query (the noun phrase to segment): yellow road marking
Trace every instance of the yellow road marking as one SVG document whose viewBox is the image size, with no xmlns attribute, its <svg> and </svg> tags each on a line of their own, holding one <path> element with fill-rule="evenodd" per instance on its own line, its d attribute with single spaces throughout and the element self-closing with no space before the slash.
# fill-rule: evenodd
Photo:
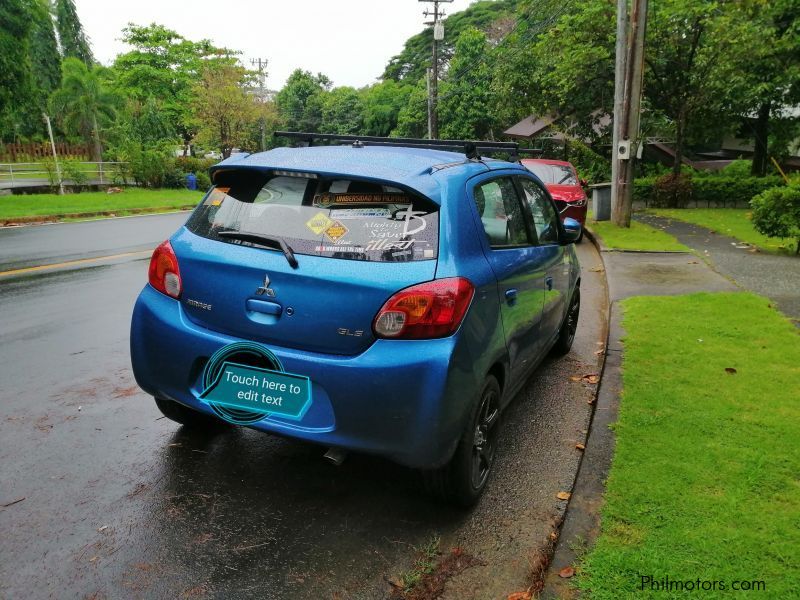
<svg viewBox="0 0 800 600">
<path fill-rule="evenodd" d="M 57 269 L 77 265 L 106 261 L 120 258 L 136 256 L 149 256 L 153 251 L 147 251 L 131 252 L 92 258 L 76 260 L 30 267 L 4 271 L 0 271 L 0 277 Z"/>
</svg>

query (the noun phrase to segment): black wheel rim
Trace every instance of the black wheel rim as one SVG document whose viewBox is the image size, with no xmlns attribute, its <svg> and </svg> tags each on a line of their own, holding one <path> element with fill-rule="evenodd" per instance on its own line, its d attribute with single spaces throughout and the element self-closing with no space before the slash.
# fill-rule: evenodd
<svg viewBox="0 0 800 600">
<path fill-rule="evenodd" d="M 499 415 L 498 395 L 494 389 L 489 389 L 484 392 L 478 412 L 473 439 L 471 476 L 473 488 L 480 489 L 485 483 L 491 469 L 495 452 L 495 437 Z"/>
<path fill-rule="evenodd" d="M 567 317 L 568 344 L 570 345 L 573 343 L 577 328 L 579 318 L 580 306 L 580 295 L 578 290 L 576 290 L 573 297 Z"/>
</svg>

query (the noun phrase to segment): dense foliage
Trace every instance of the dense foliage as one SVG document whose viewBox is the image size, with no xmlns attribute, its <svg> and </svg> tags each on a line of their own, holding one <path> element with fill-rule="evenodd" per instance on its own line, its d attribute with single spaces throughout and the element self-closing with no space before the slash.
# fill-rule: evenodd
<svg viewBox="0 0 800 600">
<path fill-rule="evenodd" d="M 381 81 L 361 88 L 336 87 L 328 76 L 297 68 L 278 92 L 266 93 L 258 84 L 258 74 L 246 69 L 236 51 L 218 47 L 208 39 L 192 40 L 160 24 L 129 24 L 120 34 L 127 47 L 108 68 L 96 65 L 73 0 L 5 0 L 0 10 L 0 142 L 46 140 L 42 111 L 52 113 L 57 141 L 80 142 L 91 148 L 93 156 L 133 161 L 147 185 L 170 178 L 171 165 L 155 171 L 147 166 L 156 160 L 197 153 L 227 155 L 235 149 L 253 151 L 286 142 L 274 139 L 271 132 L 281 129 L 368 135 L 426 137 L 428 124 L 427 70 L 431 65 L 432 32 L 429 27 L 408 39 L 401 53 L 389 60 Z M 650 4 L 645 62 L 642 137 L 663 140 L 679 150 L 671 167 L 639 165 L 638 175 L 673 176 L 637 186 L 637 194 L 674 206 L 692 200 L 712 204 L 743 203 L 766 188 L 744 176 L 768 173 L 767 156 L 783 157 L 800 134 L 800 120 L 790 108 L 800 103 L 800 38 L 795 0 L 694 0 L 664 0 Z M 614 77 L 615 3 L 603 0 L 481 0 L 444 20 L 445 38 L 440 45 L 439 126 L 442 137 L 503 139 L 503 132 L 525 116 L 553 117 L 550 134 L 561 134 L 531 141 L 545 155 L 574 161 L 582 176 L 594 183 L 607 178 Z M 755 139 L 755 160 L 733 164 L 726 173 L 741 182 L 729 184 L 694 174 L 684 177 L 681 153 L 717 147 L 725 135 Z"/>
<path fill-rule="evenodd" d="M 797 242 L 796 253 L 800 254 L 800 186 L 791 185 L 782 187 L 771 188 L 754 197 L 751 203 L 753 225 L 759 232 L 769 237 L 782 238 L 795 238 Z"/>
</svg>

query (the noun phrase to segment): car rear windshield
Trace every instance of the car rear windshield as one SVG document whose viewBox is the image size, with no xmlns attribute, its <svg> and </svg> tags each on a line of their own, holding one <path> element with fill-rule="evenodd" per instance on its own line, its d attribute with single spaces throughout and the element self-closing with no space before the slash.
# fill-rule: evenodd
<svg viewBox="0 0 800 600">
<path fill-rule="evenodd" d="M 546 184 L 574 185 L 578 185 L 577 179 L 572 168 L 566 165 L 556 165 L 541 163 L 528 162 L 523 165 L 529 170 L 539 177 L 542 182 Z"/>
<path fill-rule="evenodd" d="M 188 220 L 187 228 L 195 234 L 221 242 L 249 245 L 253 243 L 234 237 L 226 237 L 220 232 L 242 232 L 282 239 L 295 253 L 343 259 L 385 262 L 401 262 L 436 259 L 438 254 L 439 207 L 431 201 L 391 185 L 358 180 L 326 178 L 305 174 L 246 171 L 217 172 L 214 187 Z"/>
</svg>

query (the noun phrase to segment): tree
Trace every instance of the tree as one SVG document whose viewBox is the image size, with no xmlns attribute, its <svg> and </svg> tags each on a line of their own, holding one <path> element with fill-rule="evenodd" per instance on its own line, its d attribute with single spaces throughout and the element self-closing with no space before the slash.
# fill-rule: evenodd
<svg viewBox="0 0 800 600">
<path fill-rule="evenodd" d="M 33 83 L 39 97 L 38 108 L 43 108 L 52 92 L 60 86 L 61 78 L 61 60 L 52 19 L 49 9 L 48 0 L 35 0 L 32 5 L 34 9 L 32 13 L 32 27 L 30 35 L 30 46 L 29 50 Z"/>
<path fill-rule="evenodd" d="M 259 115 L 255 97 L 247 93 L 246 88 L 251 82 L 252 74 L 241 66 L 218 62 L 208 62 L 201 68 L 200 81 L 194 86 L 194 98 L 191 104 L 194 120 L 197 124 L 197 137 L 206 143 L 218 147 L 225 158 L 229 157 L 233 148 L 243 146 L 248 142 L 253 124 Z"/>
<path fill-rule="evenodd" d="M 0 7 L 0 118 L 4 121 L 11 118 L 11 113 L 15 106 L 29 99 L 31 86 L 30 75 L 29 34 L 32 25 L 31 16 L 34 7 L 33 0 L 4 0 Z"/>
<path fill-rule="evenodd" d="M 363 118 L 365 135 L 388 137 L 397 127 L 399 114 L 402 108 L 406 105 L 413 86 L 401 83 L 388 79 L 368 87 L 362 90 L 364 114 Z"/>
<path fill-rule="evenodd" d="M 476 28 L 486 31 L 494 24 L 513 15 L 521 0 L 482 0 L 474 3 L 465 10 L 448 16 L 443 23 L 446 33 L 444 41 L 439 45 L 440 65 L 440 72 L 444 71 L 455 50 L 455 42 L 463 31 L 470 28 Z M 429 27 L 407 40 L 401 53 L 391 58 L 381 79 L 389 79 L 413 85 L 425 77 L 427 68 L 431 66 L 431 50 L 433 38 L 433 29 Z"/>
<path fill-rule="evenodd" d="M 163 26 L 154 23 L 148 26 L 129 25 L 123 31 L 123 41 L 133 49 L 120 55 L 114 61 L 114 69 L 117 74 L 116 84 L 119 91 L 129 98 L 143 104 L 154 98 L 169 121 L 171 128 L 180 135 L 184 143 L 184 155 L 188 152 L 189 145 L 196 133 L 191 106 L 194 87 L 203 65 L 209 61 L 231 64 L 235 63 L 234 53 L 228 49 L 215 47 L 208 39 L 194 42 Z"/>
<path fill-rule="evenodd" d="M 782 109 L 794 106 L 800 101 L 800 28 L 800 21 L 797 17 L 798 6 L 796 0 L 758 0 L 751 3 L 742 3 L 740 18 L 749 22 L 749 37 L 742 67 L 730 82 L 739 99 L 732 108 L 740 115 L 756 115 L 751 133 L 754 140 L 754 152 L 751 174 L 757 176 L 764 176 L 767 172 L 770 135 L 771 129 L 775 129 L 776 150 L 780 151 L 781 142 L 787 137 L 791 140 L 795 133 L 792 120 L 780 118 Z M 788 126 L 791 132 L 781 131 Z"/>
<path fill-rule="evenodd" d="M 98 66 L 89 67 L 77 58 L 66 58 L 62 64 L 62 78 L 61 87 L 53 93 L 50 99 L 50 109 L 65 132 L 79 134 L 91 148 L 92 161 L 102 161 L 103 147 L 101 125 L 113 118 L 116 112 L 117 98 L 110 88 L 107 78 L 109 74 L 106 68 Z"/>
<path fill-rule="evenodd" d="M 277 95 L 275 101 L 280 115 L 286 128 L 295 131 L 301 131 L 318 132 L 322 121 L 322 94 L 330 89 L 332 84 L 329 78 L 322 74 L 314 75 L 310 72 L 297 69 L 290 76 L 285 85 Z"/>
<path fill-rule="evenodd" d="M 428 98 L 427 87 L 424 80 L 420 80 L 410 93 L 406 105 L 399 111 L 397 127 L 394 133 L 398 136 L 403 137 L 425 138 L 427 134 L 427 106 Z"/>
<path fill-rule="evenodd" d="M 338 87 L 322 95 L 322 104 L 320 132 L 338 134 L 360 134 L 363 130 L 364 104 L 361 95 L 353 87 Z"/>
<path fill-rule="evenodd" d="M 441 95 L 439 103 L 439 114 L 442 122 L 441 134 L 444 139 L 481 139 L 491 133 L 490 96 L 491 71 L 487 60 L 488 46 L 486 35 L 477 29 L 471 28 L 463 31 L 455 44 L 455 50 L 448 75 L 441 87 Z"/>
<path fill-rule="evenodd" d="M 73 0 L 54 0 L 54 10 L 56 21 L 56 26 L 58 33 L 63 57 L 75 57 L 83 62 L 90 67 L 95 61 L 91 50 L 89 41 L 85 34 Z"/>
<path fill-rule="evenodd" d="M 673 123 L 675 139 L 674 148 L 673 175 L 678 176 L 681 171 L 683 156 L 690 128 L 699 134 L 709 130 L 719 133 L 721 124 L 728 124 L 729 120 L 721 119 L 731 102 L 731 81 L 737 76 L 743 57 L 754 38 L 754 32 L 749 23 L 743 22 L 735 3 L 730 3 L 719 0 L 700 0 L 689 2 L 682 0 L 662 0 L 651 5 L 645 53 L 645 93 L 652 107 L 664 113 Z"/>
</svg>

